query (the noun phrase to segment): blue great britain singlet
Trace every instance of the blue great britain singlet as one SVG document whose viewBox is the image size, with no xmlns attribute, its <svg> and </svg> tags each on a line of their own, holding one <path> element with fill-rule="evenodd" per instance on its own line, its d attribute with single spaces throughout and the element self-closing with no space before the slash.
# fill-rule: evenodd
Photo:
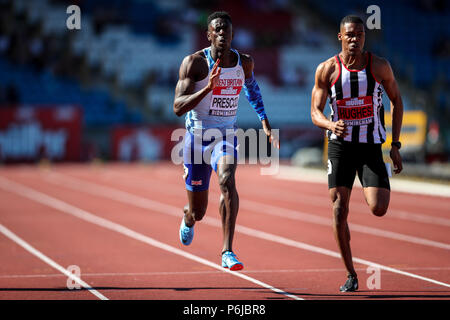
<svg viewBox="0 0 450 320">
<path fill-rule="evenodd" d="M 224 133 L 226 129 L 232 129 L 236 128 L 236 115 L 238 106 L 239 96 L 245 81 L 245 77 L 239 53 L 234 49 L 230 49 L 237 55 L 238 59 L 236 66 L 229 68 L 221 68 L 218 86 L 205 96 L 195 108 L 191 110 L 186 114 L 185 121 L 186 129 L 193 134 L 194 130 L 216 128 L 220 130 Z M 211 49 L 206 47 L 203 51 L 207 60 L 209 71 L 208 76 L 202 80 L 195 83 L 194 92 L 197 92 L 207 85 L 211 71 L 215 63 L 211 56 Z"/>
</svg>

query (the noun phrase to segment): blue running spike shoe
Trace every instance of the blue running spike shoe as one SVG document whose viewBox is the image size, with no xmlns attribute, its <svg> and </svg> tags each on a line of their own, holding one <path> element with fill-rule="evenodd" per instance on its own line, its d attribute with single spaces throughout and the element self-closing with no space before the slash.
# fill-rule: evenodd
<svg viewBox="0 0 450 320">
<path fill-rule="evenodd" d="M 180 240 L 183 245 L 190 245 L 193 239 L 194 235 L 194 226 L 190 227 L 186 226 L 184 219 L 184 216 L 182 219 L 179 232 L 180 236 Z"/>
<path fill-rule="evenodd" d="M 245 267 L 244 266 L 241 262 L 240 263 L 237 259 L 236 255 L 231 251 L 225 251 L 222 255 L 222 267 L 227 268 L 228 268 L 232 271 L 236 271 L 241 270 Z"/>
</svg>

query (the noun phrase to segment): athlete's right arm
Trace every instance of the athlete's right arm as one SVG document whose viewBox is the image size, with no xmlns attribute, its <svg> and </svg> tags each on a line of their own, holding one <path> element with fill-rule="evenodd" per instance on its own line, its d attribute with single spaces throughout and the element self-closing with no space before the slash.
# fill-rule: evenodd
<svg viewBox="0 0 450 320">
<path fill-rule="evenodd" d="M 316 70 L 315 79 L 315 84 L 312 91 L 311 108 L 311 116 L 313 124 L 323 129 L 326 129 L 331 131 L 339 137 L 345 137 L 346 133 L 346 127 L 342 119 L 337 121 L 338 122 L 333 122 L 327 119 L 323 113 L 327 98 L 328 94 L 328 87 L 330 72 L 328 68 L 329 61 L 325 61 L 318 66 Z"/>
<path fill-rule="evenodd" d="M 211 91 L 212 91 L 217 84 L 219 77 L 221 68 L 219 66 L 220 60 L 218 59 L 214 65 L 207 85 L 199 91 L 194 92 L 196 82 L 199 74 L 202 67 L 202 63 L 205 64 L 204 60 L 198 55 L 195 54 L 185 57 L 180 67 L 179 74 L 179 79 L 176 86 L 173 108 L 174 113 L 178 116 L 181 116 L 187 112 L 195 108 L 202 99 Z"/>
</svg>

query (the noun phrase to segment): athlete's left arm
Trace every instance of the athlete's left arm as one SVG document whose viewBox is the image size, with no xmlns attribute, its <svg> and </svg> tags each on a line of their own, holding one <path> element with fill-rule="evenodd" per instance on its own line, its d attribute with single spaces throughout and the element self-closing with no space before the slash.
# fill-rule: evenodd
<svg viewBox="0 0 450 320">
<path fill-rule="evenodd" d="M 267 116 L 264 109 L 264 106 L 260 89 L 254 77 L 254 62 L 251 56 L 246 54 L 241 54 L 242 65 L 244 72 L 245 76 L 244 91 L 247 98 L 250 104 L 257 113 L 262 125 L 264 131 L 269 138 L 269 141 L 274 144 L 275 147 L 280 148 L 280 144 L 279 139 L 272 134 L 272 130 Z"/>
<path fill-rule="evenodd" d="M 392 126 L 392 141 L 399 141 L 403 115 L 403 104 L 399 88 L 391 67 L 388 61 L 384 59 L 378 58 L 378 61 L 376 70 L 379 78 L 391 102 Z M 391 147 L 390 156 L 393 162 L 394 166 L 394 172 L 397 174 L 402 171 L 402 160 L 399 151 L 396 146 Z"/>
</svg>

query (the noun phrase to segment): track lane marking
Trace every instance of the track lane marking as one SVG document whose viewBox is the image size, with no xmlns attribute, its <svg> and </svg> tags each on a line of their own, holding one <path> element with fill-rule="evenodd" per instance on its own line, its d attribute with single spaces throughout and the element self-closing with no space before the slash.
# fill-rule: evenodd
<svg viewBox="0 0 450 320">
<path fill-rule="evenodd" d="M 91 287 L 91 286 L 72 273 L 67 270 L 63 267 L 38 250 L 25 241 L 3 225 L 0 223 L 0 232 L 5 236 L 20 246 L 27 251 L 55 269 L 59 271 L 67 277 L 78 283 L 90 292 L 101 300 L 110 300 L 99 292 Z"/>
<path fill-rule="evenodd" d="M 405 180 L 395 177 L 389 179 L 391 184 L 391 189 L 395 191 L 413 194 L 437 196 L 448 198 L 450 197 L 450 187 L 448 184 L 440 183 L 434 183 L 409 180 Z M 324 170 L 316 169 L 309 169 L 284 165 L 280 165 L 280 169 L 278 174 L 274 176 L 274 179 L 296 181 L 301 181 L 317 183 L 327 183 L 327 177 Z M 354 185 L 359 188 L 362 185 L 358 182 Z"/>
<path fill-rule="evenodd" d="M 181 217 L 181 209 L 174 206 L 161 203 L 157 201 L 151 200 L 116 189 L 99 185 L 93 183 L 80 180 L 83 185 L 81 191 L 88 192 L 92 192 L 119 201 L 123 201 L 129 204 L 137 206 L 146 209 L 177 217 Z M 272 234 L 240 225 L 236 225 L 236 231 L 254 237 L 305 250 L 336 258 L 341 259 L 340 253 L 280 236 Z M 364 259 L 353 257 L 353 261 L 365 265 L 374 267 L 391 272 L 450 288 L 450 284 L 439 281 L 397 269 L 383 265 Z M 202 223 L 221 228 L 221 223 L 219 219 L 209 217 L 204 217 Z M 66 185 L 68 185 L 68 179 L 66 179 Z M 71 177 L 74 181 L 79 180 Z M 59 175 L 66 177 L 66 175 Z"/>
<path fill-rule="evenodd" d="M 163 206 L 161 210 L 170 211 L 176 211 L 175 215 L 179 217 L 181 209 L 145 198 L 117 189 L 101 185 L 64 174 L 52 172 L 50 176 L 47 177 L 47 181 L 82 192 L 87 192 L 84 190 L 90 190 L 91 193 L 129 204 L 134 204 L 146 209 L 151 209 L 154 207 Z M 332 219 L 327 218 L 312 214 L 294 210 L 282 208 L 245 199 L 240 199 L 240 206 L 248 211 L 261 213 L 274 216 L 321 225 L 329 227 L 332 223 Z M 380 229 L 354 223 L 348 223 L 352 231 L 353 231 L 391 239 L 399 241 L 403 241 L 421 245 L 429 246 L 450 251 L 450 244 L 440 242 L 390 231 Z M 221 194 L 212 191 L 209 193 L 217 196 Z"/>
<path fill-rule="evenodd" d="M 125 273 L 127 272 L 110 273 L 112 272 L 104 273 L 83 273 L 83 277 L 106 277 L 110 276 L 115 278 L 120 277 L 126 277 L 131 276 L 135 277 L 144 276 L 162 276 L 166 275 L 170 276 L 202 275 L 216 275 L 222 273 L 216 269 L 212 271 L 183 271 L 163 272 L 165 271 Z M 324 268 L 322 269 L 278 269 L 256 270 L 250 270 L 241 271 L 239 272 L 247 274 L 260 273 L 321 273 L 346 272 L 345 268 Z M 0 275 L 0 279 L 27 278 L 56 278 L 65 277 L 65 275 L 59 274 L 13 274 L 9 275 Z M 450 267 L 410 267 L 403 270 L 437 271 L 446 271 L 450 270 Z M 366 272 L 367 268 L 355 268 L 356 271 Z"/>
<path fill-rule="evenodd" d="M 385 218 L 394 218 L 414 222 L 426 223 L 441 226 L 450 227 L 450 219 L 419 213 L 411 213 L 406 211 L 390 208 L 389 211 Z M 315 195 L 306 195 L 307 200 L 300 199 L 297 194 L 292 194 L 292 196 L 296 203 L 308 203 L 312 202 L 316 205 L 325 201 L 326 205 L 322 205 L 325 209 L 330 207 L 328 195 L 319 196 Z M 102 179 L 105 181 L 109 181 L 114 180 L 114 176 L 124 178 L 124 174 L 112 171 L 108 171 L 101 174 Z M 366 212 L 368 207 L 364 204 L 352 202 L 351 207 L 359 212 Z M 133 177 L 134 182 L 133 185 L 139 185 L 148 188 L 148 180 L 145 180 L 139 177 Z M 263 199 L 269 196 L 273 198 L 273 193 L 268 192 L 263 195 Z M 172 192 L 172 190 L 168 190 L 167 194 L 178 194 L 178 192 Z M 286 199 L 285 196 L 290 194 L 289 192 L 283 192 L 283 198 Z M 127 174 L 126 178 L 129 180 L 130 178 Z M 122 182 L 126 183 L 126 179 Z M 251 190 L 245 192 L 253 192 Z M 292 198 L 288 201 L 292 202 Z M 52 175 L 55 172 L 51 172 Z"/>
<path fill-rule="evenodd" d="M 231 271 L 219 265 L 200 257 L 184 251 L 132 230 L 122 225 L 100 217 L 56 198 L 55 198 L 26 186 L 0 176 L 0 187 L 8 192 L 13 192 L 22 196 L 40 203 L 64 213 L 68 214 L 104 228 L 114 231 L 126 236 L 166 251 L 186 258 L 213 268 L 225 273 L 238 277 L 275 292 L 295 300 L 305 300 L 301 298 L 246 275 L 236 272 Z"/>
</svg>

